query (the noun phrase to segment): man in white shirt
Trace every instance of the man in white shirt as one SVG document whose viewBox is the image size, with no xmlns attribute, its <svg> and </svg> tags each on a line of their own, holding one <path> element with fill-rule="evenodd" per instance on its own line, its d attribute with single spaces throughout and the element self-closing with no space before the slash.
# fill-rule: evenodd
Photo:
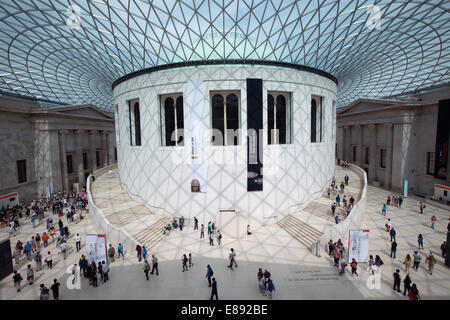
<svg viewBox="0 0 450 320">
<path fill-rule="evenodd" d="M 81 238 L 77 232 L 77 235 L 75 237 L 76 247 L 77 253 L 81 248 Z"/>
<path fill-rule="evenodd" d="M 62 255 L 63 254 L 65 260 L 67 256 L 67 243 L 64 241 L 63 241 L 60 246 L 61 250 Z"/>
<path fill-rule="evenodd" d="M 109 269 L 107 263 L 104 261 L 102 261 L 102 265 L 103 277 L 103 282 L 107 282 L 105 281 L 109 280 L 109 275 L 108 277 Z"/>
</svg>

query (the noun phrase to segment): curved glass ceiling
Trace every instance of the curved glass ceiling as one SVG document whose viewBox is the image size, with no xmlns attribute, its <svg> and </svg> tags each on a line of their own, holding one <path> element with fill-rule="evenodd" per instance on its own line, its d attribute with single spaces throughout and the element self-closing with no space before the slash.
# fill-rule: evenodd
<svg viewBox="0 0 450 320">
<path fill-rule="evenodd" d="M 346 1 L 308 0 L 294 1 L 264 0 L 104 0 L 44 0 L 0 0 L 0 91 L 71 104 L 91 103 L 111 113 L 113 109 L 111 84 L 119 77 L 141 69 L 178 62 L 221 59 L 239 59 L 266 60 L 301 64 L 328 72 L 338 79 L 338 107 L 343 107 L 357 99 L 383 97 L 450 82 L 450 1 L 366 1 L 362 0 Z"/>
</svg>

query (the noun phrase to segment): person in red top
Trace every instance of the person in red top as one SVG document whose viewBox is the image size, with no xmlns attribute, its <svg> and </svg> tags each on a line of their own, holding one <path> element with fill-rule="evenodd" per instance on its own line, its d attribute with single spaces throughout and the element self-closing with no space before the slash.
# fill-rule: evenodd
<svg viewBox="0 0 450 320">
<path fill-rule="evenodd" d="M 415 283 L 413 283 L 409 292 L 409 300 L 419 300 L 420 298 L 419 292 Z"/>
<path fill-rule="evenodd" d="M 435 221 L 438 219 L 433 215 L 431 218 L 431 227 L 434 231 L 435 227 Z"/>
</svg>

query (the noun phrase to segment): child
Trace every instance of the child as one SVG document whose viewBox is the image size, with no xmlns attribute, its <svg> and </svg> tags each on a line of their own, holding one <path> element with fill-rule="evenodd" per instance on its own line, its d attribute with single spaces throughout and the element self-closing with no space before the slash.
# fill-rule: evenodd
<svg viewBox="0 0 450 320">
<path fill-rule="evenodd" d="M 274 290 L 275 292 L 275 288 L 271 279 L 269 279 L 268 282 L 267 291 L 269 292 L 269 296 L 272 300 L 272 295 Z"/>
<path fill-rule="evenodd" d="M 193 266 L 192 260 L 192 256 L 190 252 L 189 255 L 189 260 L 188 258 L 189 262 L 189 267 Z"/>
</svg>

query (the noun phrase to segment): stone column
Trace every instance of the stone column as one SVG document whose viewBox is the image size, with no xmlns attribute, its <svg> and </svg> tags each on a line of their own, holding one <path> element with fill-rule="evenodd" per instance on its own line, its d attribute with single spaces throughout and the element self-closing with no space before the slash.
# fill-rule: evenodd
<svg viewBox="0 0 450 320">
<path fill-rule="evenodd" d="M 391 189 L 397 191 L 403 190 L 403 181 L 408 178 L 408 161 L 413 161 L 412 157 L 416 156 L 408 152 L 410 148 L 411 138 L 411 134 L 412 124 L 408 122 L 396 124 L 393 125 L 393 143 L 396 147 L 392 153 L 392 162 L 395 166 L 392 171 Z M 410 185 L 411 185 L 411 181 L 408 181 Z"/>
<path fill-rule="evenodd" d="M 67 169 L 66 148 L 66 136 L 69 132 L 66 130 L 60 130 L 59 133 L 59 143 L 60 159 L 60 163 L 62 183 L 62 187 L 64 191 L 69 191 L 69 186 Z"/>
<path fill-rule="evenodd" d="M 351 157 L 351 126 L 344 126 L 345 134 L 345 144 L 344 142 L 345 147 L 345 151 L 344 160 L 348 160 L 348 161 L 352 160 Z"/>
<path fill-rule="evenodd" d="M 392 166 L 392 150 L 393 146 L 392 141 L 393 134 L 392 133 L 393 127 L 392 123 L 385 123 L 386 135 L 386 164 L 385 171 L 384 184 L 384 188 L 388 190 L 391 188 Z"/>
<path fill-rule="evenodd" d="M 86 185 L 86 181 L 84 181 L 84 177 L 83 156 L 83 131 L 79 130 L 75 130 L 74 133 L 75 148 L 76 154 L 75 167 L 78 173 L 79 187 L 80 191 Z"/>
<path fill-rule="evenodd" d="M 376 180 L 376 166 L 377 152 L 376 148 L 377 144 L 376 135 L 376 126 L 375 124 L 371 124 L 368 126 L 369 130 L 370 143 L 369 150 L 369 183 L 371 183 Z"/>
<path fill-rule="evenodd" d="M 115 141 L 116 137 L 115 132 L 109 132 L 107 142 L 108 140 L 108 148 L 109 160 L 109 164 L 111 164 L 115 163 L 115 153 L 114 155 Z"/>
<path fill-rule="evenodd" d="M 356 153 L 356 161 L 359 166 L 362 167 L 363 163 L 363 151 L 362 153 L 363 145 L 363 126 L 359 125 L 355 126 L 356 129 L 357 127 L 358 137 L 358 141 Z"/>
<path fill-rule="evenodd" d="M 96 139 L 97 131 L 93 130 L 89 131 L 89 153 L 88 157 L 89 165 L 89 170 L 95 171 L 97 169 L 96 162 Z"/>
<path fill-rule="evenodd" d="M 108 165 L 107 139 L 107 134 L 105 131 L 101 131 L 100 133 L 101 143 L 101 157 L 100 162 L 102 167 L 104 167 Z"/>
<path fill-rule="evenodd" d="M 343 160 L 344 156 L 344 131 L 343 127 L 338 127 L 337 130 L 337 135 L 336 139 L 337 147 L 338 148 L 336 158 Z"/>
</svg>

